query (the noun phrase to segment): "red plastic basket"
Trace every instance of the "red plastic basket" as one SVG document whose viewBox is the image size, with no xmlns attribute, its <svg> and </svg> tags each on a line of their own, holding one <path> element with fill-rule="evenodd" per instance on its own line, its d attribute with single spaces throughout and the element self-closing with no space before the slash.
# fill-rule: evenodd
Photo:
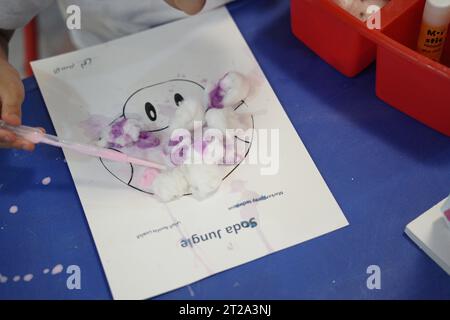
<svg viewBox="0 0 450 320">
<path fill-rule="evenodd" d="M 292 29 L 295 35 L 322 58 L 342 73 L 350 77 L 355 76 L 376 59 L 377 65 L 376 93 L 379 98 L 421 122 L 450 137 L 450 67 L 450 38 L 446 43 L 442 64 L 421 55 L 414 50 L 419 32 L 425 0 L 393 0 L 381 10 L 381 30 L 370 30 L 365 23 L 354 17 L 338 6 L 332 0 L 291 0 Z"/>
</svg>

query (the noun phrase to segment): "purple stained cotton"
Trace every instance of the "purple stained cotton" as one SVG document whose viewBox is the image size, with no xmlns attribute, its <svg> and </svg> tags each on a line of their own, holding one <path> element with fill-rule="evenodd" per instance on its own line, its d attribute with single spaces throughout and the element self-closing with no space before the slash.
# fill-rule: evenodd
<svg viewBox="0 0 450 320">
<path fill-rule="evenodd" d="M 188 152 L 191 147 L 192 142 L 190 137 L 181 135 L 177 136 L 173 135 L 167 143 L 167 147 L 168 155 L 170 158 L 171 163 L 177 166 L 183 164 L 186 159 L 188 155 Z"/>
<path fill-rule="evenodd" d="M 248 80 L 241 74 L 237 72 L 229 72 L 224 75 L 213 87 L 208 93 L 208 108 L 219 109 L 236 106 L 243 100 L 245 100 L 249 94 L 250 90 L 250 86 Z"/>
<path fill-rule="evenodd" d="M 160 139 L 150 132 L 140 132 L 138 140 L 136 144 L 137 147 L 143 149 L 154 148 L 159 146 L 160 144 Z"/>
<path fill-rule="evenodd" d="M 221 184 L 225 171 L 222 166 L 236 164 L 244 158 L 247 146 L 246 141 L 237 140 L 233 134 L 227 142 L 227 129 L 234 129 L 244 127 L 239 112 L 235 112 L 250 95 L 250 80 L 238 72 L 228 72 L 219 79 L 213 86 L 203 92 L 203 99 L 196 99 L 186 94 L 178 103 L 174 114 L 170 113 L 169 122 L 166 127 L 171 129 L 155 133 L 150 131 L 146 117 L 143 121 L 123 116 L 112 123 L 106 122 L 97 130 L 97 134 L 93 138 L 100 137 L 99 145 L 117 149 L 132 156 L 145 158 L 155 156 L 160 157 L 169 169 L 161 172 L 147 169 L 140 177 L 139 186 L 150 190 L 163 201 L 170 201 L 191 193 L 196 199 L 204 199 L 214 193 Z M 196 135 L 197 130 L 203 131 L 203 135 Z M 109 123 L 108 127 L 100 133 L 105 124 Z M 140 171 L 133 172 L 138 176 Z M 172 89 L 171 93 L 177 92 Z"/>
<path fill-rule="evenodd" d="M 183 136 L 179 136 L 178 139 L 170 139 L 168 143 L 168 146 L 171 147 L 177 146 L 178 144 L 182 142 L 184 138 Z"/>
<path fill-rule="evenodd" d="M 111 128 L 111 136 L 116 139 L 123 135 L 124 133 L 124 126 L 127 120 L 125 119 L 123 119 L 118 122 L 114 123 Z"/>
<path fill-rule="evenodd" d="M 209 96 L 209 107 L 212 108 L 222 108 L 224 107 L 222 102 L 223 98 L 223 91 L 220 85 L 221 82 L 219 81 L 215 87 L 210 91 Z"/>
<path fill-rule="evenodd" d="M 117 148 L 121 148 L 131 146 L 138 142 L 140 137 L 141 129 L 141 125 L 138 120 L 132 119 L 122 118 L 115 122 L 104 131 L 102 135 L 98 144 L 104 147 Z"/>
</svg>

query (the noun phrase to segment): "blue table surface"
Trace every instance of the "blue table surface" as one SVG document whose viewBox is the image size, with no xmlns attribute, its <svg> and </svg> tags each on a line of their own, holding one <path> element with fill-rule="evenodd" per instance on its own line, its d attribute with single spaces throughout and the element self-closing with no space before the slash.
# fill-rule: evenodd
<svg viewBox="0 0 450 320">
<path fill-rule="evenodd" d="M 313 159 L 350 223 L 348 227 L 216 275 L 191 285 L 160 296 L 155 299 L 408 299 L 425 298 L 450 299 L 450 278 L 403 233 L 406 224 L 447 196 L 450 191 L 450 139 L 410 118 L 379 100 L 375 95 L 375 67 L 371 66 L 354 79 L 346 78 L 324 62 L 294 37 L 290 30 L 289 1 L 263 0 L 240 0 L 229 5 L 229 9 Z M 88 225 L 62 152 L 55 148 L 40 145 L 34 153 L 9 150 L 0 150 L 0 273 L 9 278 L 6 283 L 0 283 L 0 299 L 110 299 L 111 295 Z M 26 95 L 23 119 L 26 124 L 43 126 L 51 133 L 55 133 L 35 78 L 25 79 Z M 78 265 L 81 269 L 81 290 L 68 290 L 66 284 L 68 273 L 44 274 L 42 270 L 58 265 Z M 369 290 L 366 285 L 368 265 L 378 265 L 381 269 L 381 290 Z M 32 281 L 12 281 L 13 275 L 34 274 Z M 52 179 L 51 185 L 43 186 L 40 181 L 49 175 Z M 8 213 L 12 204 L 20 207 L 17 214 Z"/>
</svg>

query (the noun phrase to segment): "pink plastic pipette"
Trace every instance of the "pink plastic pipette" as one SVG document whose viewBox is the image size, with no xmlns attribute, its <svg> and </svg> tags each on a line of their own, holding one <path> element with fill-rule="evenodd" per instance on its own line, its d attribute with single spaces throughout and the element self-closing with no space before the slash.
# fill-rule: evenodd
<svg viewBox="0 0 450 320">
<path fill-rule="evenodd" d="M 0 120 L 0 128 L 6 129 L 15 133 L 16 135 L 36 144 L 39 143 L 43 143 L 57 147 L 69 149 L 83 154 L 119 162 L 130 163 L 142 166 L 149 167 L 161 170 L 165 170 L 167 169 L 164 165 L 129 156 L 123 153 L 113 150 L 92 145 L 68 141 L 64 140 L 52 135 L 42 133 L 39 129 L 22 125 L 20 126 L 12 126 L 5 123 L 4 121 Z"/>
</svg>

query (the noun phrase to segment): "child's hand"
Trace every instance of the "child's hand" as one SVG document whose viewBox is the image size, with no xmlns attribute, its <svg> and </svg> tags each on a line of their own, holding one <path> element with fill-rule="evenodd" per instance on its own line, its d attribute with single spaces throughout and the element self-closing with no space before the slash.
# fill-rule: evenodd
<svg viewBox="0 0 450 320">
<path fill-rule="evenodd" d="M 199 13 L 203 8 L 206 2 L 206 0 L 165 0 L 169 5 L 186 13 L 186 14 L 193 15 Z"/>
<path fill-rule="evenodd" d="M 21 124 L 21 106 L 24 99 L 24 88 L 18 72 L 5 60 L 0 58 L 0 109 L 1 119 L 7 123 L 16 126 Z M 24 139 L 17 137 L 14 133 L 0 128 L 0 148 L 13 148 L 31 151 L 34 149 L 34 144 Z"/>
</svg>

